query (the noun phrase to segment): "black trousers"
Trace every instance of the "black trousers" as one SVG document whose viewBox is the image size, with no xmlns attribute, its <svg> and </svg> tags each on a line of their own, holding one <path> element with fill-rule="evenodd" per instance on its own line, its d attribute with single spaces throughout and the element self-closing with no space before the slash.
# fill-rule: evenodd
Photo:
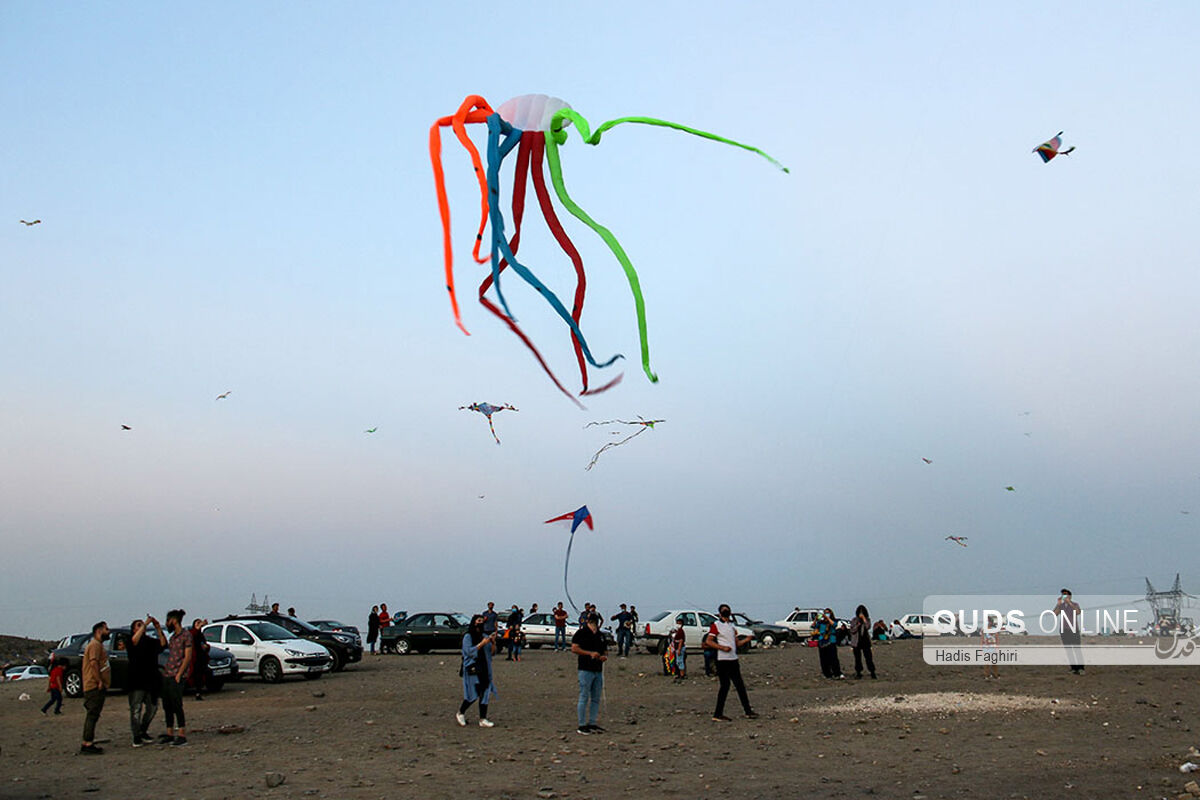
<svg viewBox="0 0 1200 800">
<path fill-rule="evenodd" d="M 868 671 L 873 677 L 875 674 L 875 667 L 872 654 L 872 648 L 869 641 L 853 649 L 856 675 L 861 676 L 863 672 L 863 666 L 862 661 L 865 660 Z"/>
<path fill-rule="evenodd" d="M 174 676 L 164 676 L 161 696 L 166 726 L 168 730 L 177 727 L 182 729 L 186 727 L 183 703 L 183 685 L 175 681 Z"/>
<path fill-rule="evenodd" d="M 832 644 L 818 647 L 819 653 L 819 658 L 822 674 L 828 678 L 832 678 L 842 675 L 842 671 L 836 645 Z"/>
<path fill-rule="evenodd" d="M 740 673 L 740 666 L 739 661 L 735 659 L 725 660 L 717 659 L 716 663 L 719 680 L 719 688 L 714 716 L 723 716 L 725 705 L 731 682 L 736 690 L 745 714 L 751 714 L 751 708 L 746 689 Z"/>
</svg>

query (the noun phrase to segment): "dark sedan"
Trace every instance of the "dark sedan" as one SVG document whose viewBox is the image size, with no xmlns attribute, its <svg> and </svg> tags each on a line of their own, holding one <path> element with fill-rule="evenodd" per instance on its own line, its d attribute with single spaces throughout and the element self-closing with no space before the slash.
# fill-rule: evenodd
<svg viewBox="0 0 1200 800">
<path fill-rule="evenodd" d="M 69 638 L 68 646 L 57 648 L 50 653 L 54 661 L 64 663 L 66 671 L 64 675 L 64 694 L 70 697 L 82 696 L 82 653 L 92 636 L 77 635 Z M 112 679 L 112 690 L 126 690 L 128 686 L 128 656 L 126 650 L 130 635 L 129 627 L 111 629 L 109 638 L 104 643 L 108 653 Z M 209 691 L 219 691 L 227 680 L 237 679 L 237 664 L 231 653 L 223 648 L 209 645 L 209 675 L 206 686 Z M 159 658 L 159 667 L 165 665 L 167 653 L 165 648 Z M 145 635 L 156 636 L 152 626 Z"/>
<path fill-rule="evenodd" d="M 381 631 L 381 649 L 403 655 L 412 652 L 427 653 L 434 649 L 460 651 L 462 644 L 462 639 L 470 623 L 468 616 L 455 612 L 424 612 L 413 614 Z"/>
<path fill-rule="evenodd" d="M 792 633 L 790 629 L 784 626 L 764 622 L 760 620 L 753 620 L 741 613 L 733 613 L 733 617 L 736 625 L 751 629 L 758 644 L 764 647 L 770 647 L 788 641 L 792 639 Z"/>
</svg>

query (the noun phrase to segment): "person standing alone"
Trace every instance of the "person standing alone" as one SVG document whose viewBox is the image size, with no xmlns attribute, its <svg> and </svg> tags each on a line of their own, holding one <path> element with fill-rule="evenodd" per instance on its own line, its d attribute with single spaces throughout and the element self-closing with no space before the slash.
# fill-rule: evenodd
<svg viewBox="0 0 1200 800">
<path fill-rule="evenodd" d="M 741 674 L 738 658 L 737 647 L 748 644 L 753 639 L 750 635 L 738 636 L 732 617 L 732 612 L 729 605 L 723 603 L 718 609 L 719 619 L 713 622 L 705 637 L 704 647 L 717 650 L 717 670 L 719 685 L 716 707 L 712 717 L 714 721 L 727 722 L 731 721 L 724 713 L 724 708 L 731 682 L 736 690 L 746 717 L 752 719 L 757 718 L 757 714 L 752 710 Z"/>
<path fill-rule="evenodd" d="M 856 616 L 851 624 L 850 633 L 850 641 L 854 655 L 856 679 L 861 679 L 863 674 L 863 661 L 865 658 L 866 666 L 872 679 L 876 678 L 875 666 L 873 660 L 871 640 L 872 634 L 872 626 L 868 611 L 865 605 L 859 605 L 856 610 Z"/>
<path fill-rule="evenodd" d="M 627 609 L 626 604 L 621 603 L 619 612 L 611 617 L 611 621 L 617 622 L 616 637 L 616 643 L 619 657 L 624 658 L 628 656 L 632 645 L 632 635 L 633 617 Z"/>
<path fill-rule="evenodd" d="M 86 714 L 80 751 L 81 754 L 101 754 L 103 749 L 95 745 L 95 729 L 105 701 L 106 691 L 111 684 L 111 673 L 107 651 L 102 641 L 109 635 L 109 629 L 105 621 L 100 621 L 93 626 L 91 639 L 84 650 L 82 668 L 82 682 Z"/>
<path fill-rule="evenodd" d="M 584 625 L 577 630 L 572 639 L 571 651 L 578 656 L 578 676 L 579 692 L 577 706 L 578 733 L 584 735 L 604 732 L 597 723 L 603 690 L 603 665 L 607 658 L 606 652 L 607 646 L 599 630 L 600 616 L 593 612 L 586 615 Z"/>
<path fill-rule="evenodd" d="M 187 744 L 183 699 L 184 687 L 187 682 L 194 655 L 193 636 L 181 624 L 186 613 L 181 609 L 168 611 L 166 623 L 171 635 L 168 647 L 169 652 L 163 678 L 162 698 L 167 732 L 159 737 L 159 743 L 180 746 Z"/>
<path fill-rule="evenodd" d="M 368 618 L 368 622 L 367 641 L 370 653 L 375 655 L 375 644 L 379 637 L 380 629 L 379 610 L 379 606 L 373 606 Z"/>
<path fill-rule="evenodd" d="M 553 617 L 555 629 L 554 650 L 559 651 L 566 649 L 566 626 L 568 615 L 561 600 L 553 611 Z"/>
</svg>

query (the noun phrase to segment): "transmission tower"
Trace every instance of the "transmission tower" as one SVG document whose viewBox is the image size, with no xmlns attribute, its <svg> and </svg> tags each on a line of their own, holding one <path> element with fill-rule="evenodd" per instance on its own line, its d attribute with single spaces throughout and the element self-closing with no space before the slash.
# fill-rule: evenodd
<svg viewBox="0 0 1200 800">
<path fill-rule="evenodd" d="M 1174 628 L 1184 624 L 1190 627 L 1192 620 L 1182 616 L 1185 598 L 1196 599 L 1196 597 L 1183 591 L 1181 587 L 1180 576 L 1177 572 L 1172 588 L 1167 591 L 1157 591 L 1147 577 L 1145 600 L 1149 603 L 1154 614 L 1154 625 L 1156 629 L 1161 628 L 1164 624 L 1169 628 Z"/>
</svg>

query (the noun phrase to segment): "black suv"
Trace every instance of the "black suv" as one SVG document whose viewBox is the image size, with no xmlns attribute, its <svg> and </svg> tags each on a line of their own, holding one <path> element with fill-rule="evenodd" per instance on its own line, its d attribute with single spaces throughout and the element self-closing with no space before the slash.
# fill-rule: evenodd
<svg viewBox="0 0 1200 800">
<path fill-rule="evenodd" d="M 83 652 L 91 638 L 91 634 L 77 634 L 64 639 L 65 645 L 50 651 L 54 662 L 64 664 L 64 695 L 71 697 L 79 697 L 83 694 L 81 669 Z M 128 690 L 128 659 L 126 648 L 131 634 L 128 627 L 110 628 L 110 636 L 104 642 L 109 658 L 113 690 Z M 223 648 L 209 645 L 209 673 L 206 688 L 211 691 L 219 691 L 227 680 L 235 680 L 238 676 L 238 666 L 232 654 Z M 160 669 L 165 665 L 168 655 L 165 647 L 159 658 Z M 144 635 L 156 637 L 153 626 Z M 190 634 L 190 628 L 184 632 Z"/>
<path fill-rule="evenodd" d="M 251 614 L 249 615 L 231 615 L 218 620 L 212 620 L 213 623 L 241 620 L 255 620 L 271 622 L 284 628 L 298 637 L 312 641 L 322 645 L 329 651 L 333 661 L 331 671 L 342 671 L 347 664 L 362 661 L 363 649 L 359 637 L 346 632 L 325 631 L 297 618 L 273 614 Z"/>
</svg>

